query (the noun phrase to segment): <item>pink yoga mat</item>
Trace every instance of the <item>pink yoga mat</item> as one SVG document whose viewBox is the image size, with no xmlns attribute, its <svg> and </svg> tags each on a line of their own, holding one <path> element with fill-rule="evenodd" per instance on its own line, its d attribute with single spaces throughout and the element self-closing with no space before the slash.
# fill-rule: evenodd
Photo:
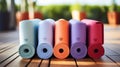
<svg viewBox="0 0 120 67">
<path fill-rule="evenodd" d="M 99 58 L 104 55 L 104 49 L 102 45 L 103 45 L 104 41 L 104 35 L 103 28 L 104 30 L 103 25 L 103 23 L 99 21 L 92 20 L 88 19 L 83 19 L 85 20 L 81 20 L 81 22 L 86 23 L 87 27 L 87 39 L 88 51 L 88 55 L 92 58 Z"/>
</svg>

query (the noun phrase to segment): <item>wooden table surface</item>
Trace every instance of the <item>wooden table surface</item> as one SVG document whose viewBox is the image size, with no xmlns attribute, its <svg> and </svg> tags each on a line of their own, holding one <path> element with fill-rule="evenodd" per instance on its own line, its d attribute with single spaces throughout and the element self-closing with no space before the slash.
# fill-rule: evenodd
<svg viewBox="0 0 120 67">
<path fill-rule="evenodd" d="M 58 59 L 57 59 L 54 57 L 51 58 L 47 60 L 40 59 L 37 57 L 36 56 L 30 59 L 22 59 L 22 57 L 20 57 L 18 52 L 19 44 L 18 35 L 18 31 L 2 32 L 0 32 L 0 67 L 14 67 L 12 66 L 17 67 L 120 67 L 120 26 L 116 27 L 111 27 L 108 25 L 103 25 L 105 26 L 104 31 L 105 32 L 104 35 L 105 42 L 104 44 L 105 52 L 104 56 L 103 56 L 99 59 L 94 59 L 87 57 L 83 59 L 77 60 L 74 59 L 70 57 L 67 58 L 62 60 Z"/>
</svg>

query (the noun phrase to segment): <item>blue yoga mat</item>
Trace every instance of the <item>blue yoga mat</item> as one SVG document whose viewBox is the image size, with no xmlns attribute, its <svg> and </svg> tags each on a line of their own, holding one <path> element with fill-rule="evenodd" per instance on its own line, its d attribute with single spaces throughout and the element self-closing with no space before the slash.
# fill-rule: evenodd
<svg viewBox="0 0 120 67">
<path fill-rule="evenodd" d="M 38 41 L 37 54 L 39 58 L 43 59 L 47 59 L 51 57 L 53 53 L 53 26 L 54 20 L 50 19 L 48 19 L 41 21 L 39 24 L 38 37 Z"/>
</svg>

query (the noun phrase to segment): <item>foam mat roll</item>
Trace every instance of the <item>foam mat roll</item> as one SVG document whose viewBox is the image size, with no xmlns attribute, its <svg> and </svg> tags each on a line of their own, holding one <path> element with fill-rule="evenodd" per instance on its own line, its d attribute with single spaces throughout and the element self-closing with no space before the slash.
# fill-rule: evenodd
<svg viewBox="0 0 120 67">
<path fill-rule="evenodd" d="M 38 44 L 39 42 L 37 49 L 37 53 L 38 57 L 43 59 L 47 59 L 51 57 L 53 53 L 53 24 L 54 20 L 50 19 L 48 19 L 41 21 L 39 24 L 39 29 L 38 33 L 39 37 L 38 35 L 38 42 L 39 40 Z"/>
<path fill-rule="evenodd" d="M 69 22 L 63 19 L 59 19 L 59 20 L 55 22 L 55 40 L 54 51 L 54 55 L 56 58 L 63 59 L 68 57 L 69 53 Z"/>
<path fill-rule="evenodd" d="M 89 42 L 88 40 L 89 44 L 96 44 L 94 43 L 98 44 L 98 43 L 102 45 L 103 45 L 104 41 L 104 30 L 103 32 L 104 28 L 103 23 L 99 21 L 87 19 L 85 19 L 83 20 L 80 21 L 86 23 L 86 24 L 88 28 L 87 27 L 88 32 L 87 32 L 88 34 L 88 38 Z"/>
<path fill-rule="evenodd" d="M 104 49 L 102 45 L 96 44 L 92 44 L 94 45 L 90 45 L 88 48 L 88 55 L 92 58 L 98 59 L 99 58 L 104 55 Z"/>
<path fill-rule="evenodd" d="M 25 20 L 20 22 L 19 31 L 20 45 L 21 45 L 19 49 L 19 53 L 21 57 L 26 58 L 30 58 L 34 56 L 35 52 L 35 46 L 34 48 L 35 44 L 35 35 L 34 30 L 35 32 L 34 25 L 31 21 L 27 20 Z"/>
<path fill-rule="evenodd" d="M 86 24 L 84 23 L 79 22 L 81 21 L 75 20 L 71 19 L 73 20 L 68 21 L 70 22 L 71 32 L 71 53 L 72 57 L 76 58 L 74 59 L 79 59 L 83 58 L 87 55 L 87 51 L 86 40 Z"/>
<path fill-rule="evenodd" d="M 88 51 L 88 55 L 92 58 L 99 58 L 104 55 L 104 49 L 102 45 L 103 45 L 104 41 L 104 36 L 103 32 L 104 34 L 103 30 L 104 28 L 103 27 L 103 23 L 99 21 L 92 20 L 88 19 L 85 19 L 80 21 L 83 22 L 87 24 L 87 31 L 88 35 L 87 33 L 88 37 L 87 39 Z"/>
</svg>

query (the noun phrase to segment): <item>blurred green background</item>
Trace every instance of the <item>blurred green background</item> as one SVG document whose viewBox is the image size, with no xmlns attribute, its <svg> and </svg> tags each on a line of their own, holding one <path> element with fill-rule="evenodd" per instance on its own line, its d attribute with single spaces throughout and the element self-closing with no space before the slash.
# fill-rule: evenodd
<svg viewBox="0 0 120 67">
<path fill-rule="evenodd" d="M 47 18 L 53 18 L 51 19 L 57 20 L 61 18 L 67 19 L 68 20 L 72 18 L 71 14 L 72 8 L 71 10 L 72 6 L 73 5 L 49 5 L 45 6 L 37 6 L 35 7 L 37 11 L 41 12 L 43 15 L 45 20 Z M 99 20 L 105 23 L 108 23 L 107 16 L 107 12 L 108 12 L 110 7 L 111 7 L 111 5 L 109 6 L 105 6 L 91 5 L 80 5 L 79 3 L 79 8 L 84 7 L 84 11 L 86 12 L 87 16 L 87 18 L 97 20 Z M 115 11 L 120 12 L 120 6 L 117 6 L 117 10 Z M 19 10 L 21 10 L 18 8 L 20 7 L 16 5 L 16 9 Z"/>
<path fill-rule="evenodd" d="M 120 18 L 120 5 L 116 4 L 119 2 L 118 1 L 119 0 L 111 0 L 111 4 L 107 5 L 99 5 L 95 4 L 97 5 L 86 4 L 82 4 L 78 2 L 76 1 L 78 1 L 80 0 L 75 0 L 76 2 L 75 2 L 71 4 L 70 3 L 66 4 L 65 3 L 63 4 L 53 4 L 41 5 L 37 5 L 37 1 L 39 0 L 0 0 L 0 30 L 4 30 L 4 28 L 9 29 L 9 28 L 14 29 L 20 24 L 18 23 L 22 20 L 31 19 L 37 18 L 36 17 L 40 19 L 53 18 L 51 19 L 57 20 L 61 18 L 68 20 L 72 19 L 74 14 L 71 13 L 73 12 L 71 11 L 76 10 L 80 12 L 84 12 L 85 13 L 85 17 L 83 17 L 83 19 L 85 18 L 101 21 L 104 23 L 109 23 L 108 15 L 109 12 L 115 12 L 110 14 L 109 15 L 112 24 L 116 24 L 112 22 L 116 22 L 117 25 L 119 23 L 120 25 L 120 20 L 117 19 Z M 49 1 L 50 3 L 50 0 L 45 0 L 45 1 L 43 0 L 44 3 Z M 17 1 L 21 3 L 17 4 L 14 2 Z M 78 18 L 80 18 L 79 15 Z M 96 1 L 98 0 L 93 0 Z M 8 19 L 7 21 L 5 20 Z M 88 1 L 90 0 L 86 0 Z M 115 1 L 116 1 L 117 1 L 116 3 Z M 119 13 L 119 17 L 118 15 Z M 81 0 L 82 1 L 84 0 Z M 117 15 L 114 15 L 115 14 Z"/>
</svg>

